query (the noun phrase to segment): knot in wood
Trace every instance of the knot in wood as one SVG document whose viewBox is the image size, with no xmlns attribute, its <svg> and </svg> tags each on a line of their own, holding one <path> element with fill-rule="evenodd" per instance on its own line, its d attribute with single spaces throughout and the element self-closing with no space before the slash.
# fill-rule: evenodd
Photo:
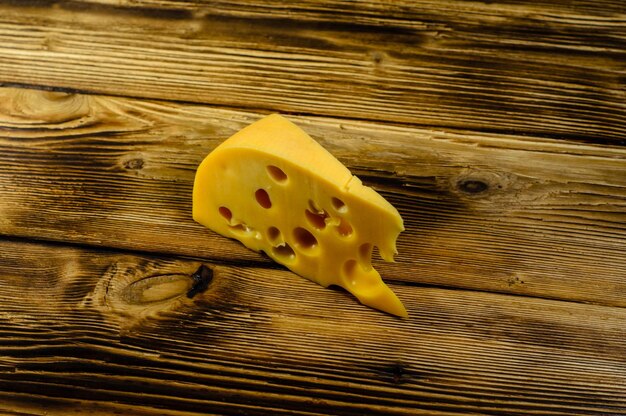
<svg viewBox="0 0 626 416">
<path fill-rule="evenodd" d="M 481 193 L 486 191 L 489 189 L 489 185 L 485 182 L 481 180 L 473 179 L 464 179 L 457 182 L 457 186 L 460 191 L 468 194 L 472 194 L 472 195 Z"/>
<path fill-rule="evenodd" d="M 411 377 L 410 376 L 408 366 L 402 363 L 395 363 L 388 366 L 382 366 L 381 371 L 384 380 L 393 384 L 402 384 L 408 382 Z"/>
<path fill-rule="evenodd" d="M 52 126 L 74 127 L 89 119 L 93 100 L 89 97 L 66 92 L 8 88 L 0 91 L 0 120 L 4 119 L 25 127 L 32 127 L 34 122 L 41 128 L 48 128 Z"/>
<path fill-rule="evenodd" d="M 454 193 L 460 196 L 464 199 L 471 200 L 483 199 L 487 198 L 491 200 L 502 198 L 514 187 L 515 177 L 509 173 L 500 171 L 482 170 L 472 168 L 464 169 L 464 170 L 450 180 L 449 185 Z"/>
<path fill-rule="evenodd" d="M 186 294 L 188 298 L 193 298 L 197 294 L 206 291 L 213 278 L 213 270 L 208 267 L 202 264 L 195 273 L 191 276 L 193 283 L 187 294 Z"/>
<path fill-rule="evenodd" d="M 164 274 L 160 275 L 149 276 L 135 282 L 132 282 L 121 291 L 120 296 L 123 301 L 129 305 L 144 305 L 167 301 L 179 297 L 190 288 L 191 282 L 187 276 L 182 274 Z"/>
<path fill-rule="evenodd" d="M 374 63 L 377 65 L 381 64 L 385 58 L 385 54 L 383 52 L 377 51 L 375 51 L 371 53 L 371 57 Z"/>
<path fill-rule="evenodd" d="M 213 279 L 213 270 L 206 266 L 193 262 L 177 261 L 173 262 L 153 260 L 142 260 L 121 258 L 110 266 L 90 296 L 90 302 L 99 310 L 115 320 L 124 328 L 134 327 L 148 317 L 156 318 L 161 317 L 166 313 L 191 305 L 189 298 L 207 290 Z"/>
<path fill-rule="evenodd" d="M 139 170 L 143 168 L 144 164 L 144 160 L 140 158 L 134 158 L 124 162 L 124 168 L 132 170 Z"/>
</svg>

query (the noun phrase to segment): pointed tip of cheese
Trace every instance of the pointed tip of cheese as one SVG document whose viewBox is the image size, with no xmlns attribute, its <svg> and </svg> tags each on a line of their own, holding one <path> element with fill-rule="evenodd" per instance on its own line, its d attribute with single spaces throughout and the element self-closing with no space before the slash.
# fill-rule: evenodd
<svg viewBox="0 0 626 416">
<path fill-rule="evenodd" d="M 349 263 L 351 267 L 344 268 L 343 282 L 342 286 L 356 297 L 362 304 L 394 315 L 406 318 L 408 314 L 403 304 L 393 291 L 384 283 L 379 273 L 373 268 L 367 270 L 360 266 L 353 263 Z"/>
<path fill-rule="evenodd" d="M 368 293 L 354 294 L 360 302 L 365 305 L 384 312 L 404 318 L 408 318 L 408 313 L 403 304 L 391 289 L 381 281 L 381 285 L 374 291 L 369 291 Z"/>
</svg>

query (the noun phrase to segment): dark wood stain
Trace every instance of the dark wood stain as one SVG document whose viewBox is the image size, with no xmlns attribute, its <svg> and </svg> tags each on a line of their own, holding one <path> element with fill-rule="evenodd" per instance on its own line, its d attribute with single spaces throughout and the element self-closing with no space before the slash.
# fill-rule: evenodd
<svg viewBox="0 0 626 416">
<path fill-rule="evenodd" d="M 213 271 L 208 267 L 201 265 L 196 272 L 193 273 L 191 277 L 193 280 L 193 284 L 186 294 L 187 298 L 192 298 L 198 294 L 203 292 L 207 290 L 210 284 L 213 279 Z"/>
</svg>

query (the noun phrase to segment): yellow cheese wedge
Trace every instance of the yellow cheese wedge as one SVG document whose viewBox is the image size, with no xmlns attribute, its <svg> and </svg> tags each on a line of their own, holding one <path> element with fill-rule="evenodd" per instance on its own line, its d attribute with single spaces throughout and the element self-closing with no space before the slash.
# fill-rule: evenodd
<svg viewBox="0 0 626 416">
<path fill-rule="evenodd" d="M 301 129 L 280 115 L 271 115 L 239 131 L 220 145 L 204 159 L 197 170 L 193 193 L 193 218 L 201 224 L 224 236 L 237 239 L 250 249 L 264 252 L 274 260 L 300 275 L 324 286 L 339 285 L 353 294 L 363 304 L 405 318 L 408 314 L 402 303 L 383 281 L 371 264 L 372 249 L 377 246 L 383 260 L 392 261 L 396 251 L 396 238 L 404 229 L 402 219 L 396 209 L 374 190 L 365 186 L 340 162 Z"/>
</svg>

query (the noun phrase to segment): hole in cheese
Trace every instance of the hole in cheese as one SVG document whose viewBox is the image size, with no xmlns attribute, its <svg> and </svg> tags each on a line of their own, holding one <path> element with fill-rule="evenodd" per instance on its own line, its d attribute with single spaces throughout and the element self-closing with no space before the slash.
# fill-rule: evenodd
<svg viewBox="0 0 626 416">
<path fill-rule="evenodd" d="M 275 256 L 279 258 L 283 261 L 294 261 L 296 256 L 294 251 L 288 243 L 284 243 L 284 245 L 280 245 L 278 246 L 272 247 L 272 251 Z"/>
<path fill-rule="evenodd" d="M 308 203 L 309 207 L 312 212 L 319 213 L 323 212 L 325 210 L 323 210 L 317 206 L 316 202 L 310 199 L 309 198 Z"/>
<path fill-rule="evenodd" d="M 260 206 L 266 209 L 267 209 L 271 208 L 272 204 L 269 195 L 265 189 L 258 189 L 255 193 L 255 197 Z"/>
<path fill-rule="evenodd" d="M 269 227 L 267 231 L 267 235 L 268 239 L 271 244 L 276 244 L 282 242 L 282 236 L 280 231 L 277 227 L 271 226 L 273 227 Z"/>
<path fill-rule="evenodd" d="M 248 235 L 254 232 L 254 229 L 243 223 L 239 223 L 241 224 L 232 225 L 228 226 L 233 233 L 241 235 Z"/>
<path fill-rule="evenodd" d="M 307 249 L 311 249 L 317 246 L 318 242 L 314 235 L 306 229 L 301 227 L 298 227 L 294 229 L 293 233 L 295 244 L 298 248 Z"/>
<path fill-rule="evenodd" d="M 351 225 L 344 219 L 342 218 L 340 221 L 339 225 L 337 225 L 336 229 L 340 236 L 344 237 L 348 237 L 349 236 L 353 233 L 353 229 Z"/>
<path fill-rule="evenodd" d="M 358 255 L 358 260 L 362 267 L 366 270 L 370 270 L 372 266 L 371 265 L 371 258 L 373 251 L 373 245 L 370 243 L 364 243 L 359 246 Z"/>
<path fill-rule="evenodd" d="M 287 181 L 288 177 L 286 173 L 283 170 L 276 166 L 272 165 L 268 165 L 267 168 L 268 173 L 271 178 L 275 181 L 279 183 L 283 183 Z"/>
<path fill-rule="evenodd" d="M 330 216 L 326 212 L 322 210 L 321 213 L 317 213 L 313 212 L 306 208 L 305 212 L 305 216 L 310 225 L 319 230 L 323 230 L 326 226 L 326 219 Z"/>
<path fill-rule="evenodd" d="M 345 262 L 342 269 L 346 281 L 352 289 L 361 294 L 364 294 L 372 289 L 376 288 L 376 286 L 380 284 L 379 279 L 373 272 L 368 272 L 361 268 L 356 260 L 350 259 Z"/>
<path fill-rule="evenodd" d="M 331 202 L 334 208 L 339 212 L 343 213 L 347 212 L 347 207 L 345 203 L 340 199 L 335 197 L 332 197 Z"/>
<path fill-rule="evenodd" d="M 232 212 L 227 207 L 221 206 L 218 210 L 220 215 L 226 219 L 228 223 L 229 222 L 230 222 L 232 218 Z"/>
<path fill-rule="evenodd" d="M 356 277 L 357 271 L 357 261 L 353 259 L 350 259 L 344 263 L 343 270 L 345 276 L 349 278 L 352 278 Z M 354 281 L 350 283 L 354 284 Z"/>
</svg>

